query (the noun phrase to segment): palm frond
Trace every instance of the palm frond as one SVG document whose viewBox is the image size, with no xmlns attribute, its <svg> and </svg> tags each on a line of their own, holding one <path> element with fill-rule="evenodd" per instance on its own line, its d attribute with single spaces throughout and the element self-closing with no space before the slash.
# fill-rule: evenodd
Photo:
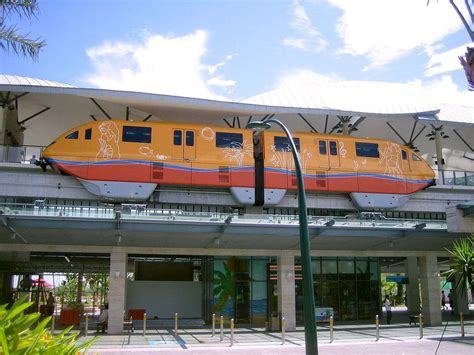
<svg viewBox="0 0 474 355">
<path fill-rule="evenodd" d="M 14 0 L 16 1 L 8 0 L 0 0 L 0 6 L 2 13 L 2 17 L 4 18 L 14 13 L 21 17 L 25 16 L 26 18 L 30 18 L 34 17 L 38 14 L 39 10 L 38 4 L 36 0 Z"/>
<path fill-rule="evenodd" d="M 18 34 L 17 30 L 15 26 L 5 27 L 0 25 L 0 48 L 6 50 L 12 50 L 16 54 L 30 57 L 34 59 L 38 59 L 39 51 L 46 43 L 38 38 L 39 39 L 30 39 L 23 35 Z"/>
</svg>

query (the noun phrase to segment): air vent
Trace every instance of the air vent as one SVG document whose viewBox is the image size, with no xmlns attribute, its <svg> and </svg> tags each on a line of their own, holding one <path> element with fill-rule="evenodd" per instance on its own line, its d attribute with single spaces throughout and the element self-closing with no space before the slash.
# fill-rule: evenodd
<svg viewBox="0 0 474 355">
<path fill-rule="evenodd" d="M 326 173 L 323 171 L 317 171 L 316 174 L 316 186 L 320 188 L 325 188 L 327 184 L 327 180 Z"/>
<path fill-rule="evenodd" d="M 155 180 L 162 180 L 164 176 L 164 164 L 162 163 L 153 163 L 153 165 L 152 178 Z"/>
<path fill-rule="evenodd" d="M 219 166 L 218 175 L 218 181 L 222 183 L 229 183 L 230 180 L 229 167 L 221 166 Z"/>
</svg>

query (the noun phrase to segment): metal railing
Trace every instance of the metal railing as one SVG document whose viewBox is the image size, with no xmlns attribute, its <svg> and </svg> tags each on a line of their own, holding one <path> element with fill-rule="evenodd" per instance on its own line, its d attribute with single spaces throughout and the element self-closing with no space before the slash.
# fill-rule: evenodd
<svg viewBox="0 0 474 355">
<path fill-rule="evenodd" d="M 435 171 L 436 177 L 436 185 L 445 185 L 468 186 L 474 186 L 474 171 L 449 170 L 442 170 L 440 174 L 436 169 Z"/>
<path fill-rule="evenodd" d="M 42 151 L 46 147 L 42 146 L 38 146 L 26 145 L 20 146 L 4 145 L 0 145 L 0 162 L 14 163 L 29 164 L 32 158 L 39 159 Z"/>
<path fill-rule="evenodd" d="M 0 203 L 0 215 L 15 215 L 45 217 L 57 217 L 101 219 L 112 219 L 146 221 L 164 221 L 168 223 L 179 222 L 188 222 L 214 224 L 251 225 L 298 225 L 298 216 L 263 214 L 250 214 L 240 215 L 236 213 L 210 212 L 194 212 L 177 209 L 168 209 L 148 208 L 144 205 L 139 205 L 139 208 L 129 204 L 124 204 L 121 208 L 117 206 L 87 206 L 65 205 L 48 205 L 45 200 L 37 200 L 32 204 L 8 203 Z M 446 221 L 440 220 L 405 219 L 387 218 L 379 219 L 351 218 L 324 216 L 309 216 L 308 227 L 325 228 L 370 228 L 374 227 L 385 229 L 413 229 L 420 230 L 424 229 L 445 230 L 447 226 Z"/>
</svg>

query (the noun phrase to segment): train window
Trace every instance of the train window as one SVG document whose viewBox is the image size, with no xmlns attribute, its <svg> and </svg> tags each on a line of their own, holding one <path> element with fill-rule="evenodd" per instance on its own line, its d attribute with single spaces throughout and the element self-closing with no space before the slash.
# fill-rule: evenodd
<svg viewBox="0 0 474 355">
<path fill-rule="evenodd" d="M 367 143 L 357 142 L 355 143 L 356 147 L 356 156 L 363 157 L 379 158 L 379 149 L 378 144 L 374 143 Z"/>
<path fill-rule="evenodd" d="M 402 157 L 403 160 L 408 160 L 408 155 L 406 151 L 404 150 L 401 151 Z"/>
<path fill-rule="evenodd" d="M 192 131 L 186 131 L 186 146 L 194 146 L 194 132 Z"/>
<path fill-rule="evenodd" d="M 182 145 L 182 131 L 180 130 L 174 130 L 173 141 L 174 145 Z"/>
<path fill-rule="evenodd" d="M 243 140 L 243 135 L 239 133 L 238 133 L 216 132 L 216 147 L 223 148 L 242 148 Z"/>
<path fill-rule="evenodd" d="M 85 138 L 86 140 L 90 140 L 92 136 L 92 128 L 89 128 L 85 130 Z"/>
<path fill-rule="evenodd" d="M 330 155 L 335 155 L 339 154 L 337 152 L 337 145 L 336 141 L 330 141 L 329 143 L 330 151 Z"/>
<path fill-rule="evenodd" d="M 274 140 L 275 151 L 292 152 L 291 148 L 290 143 L 287 137 L 282 137 L 276 136 L 275 135 Z M 297 151 L 300 151 L 300 142 L 299 138 L 293 138 Z"/>
<path fill-rule="evenodd" d="M 418 156 L 416 154 L 412 154 L 412 160 L 415 161 L 421 161 L 422 159 Z"/>
<path fill-rule="evenodd" d="M 320 155 L 326 155 L 327 153 L 327 146 L 326 141 L 322 140 L 320 140 L 319 143 L 319 149 Z"/>
<path fill-rule="evenodd" d="M 79 132 L 77 131 L 74 132 L 69 134 L 64 138 L 67 139 L 78 139 L 79 135 Z"/>
<path fill-rule="evenodd" d="M 123 126 L 123 130 L 122 141 L 126 142 L 147 143 L 151 143 L 151 135 L 152 131 L 151 127 L 128 126 Z"/>
</svg>

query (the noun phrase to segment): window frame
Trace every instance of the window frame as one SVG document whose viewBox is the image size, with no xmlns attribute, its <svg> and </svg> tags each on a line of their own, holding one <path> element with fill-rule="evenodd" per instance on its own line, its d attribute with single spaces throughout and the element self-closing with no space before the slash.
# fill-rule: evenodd
<svg viewBox="0 0 474 355">
<path fill-rule="evenodd" d="M 121 141 L 128 143 L 143 143 L 148 144 L 152 143 L 152 127 L 146 126 L 132 126 L 124 125 L 122 128 L 122 137 Z M 132 131 L 136 131 L 133 134 Z M 142 139 L 146 137 L 148 139 Z"/>
<path fill-rule="evenodd" d="M 357 142 L 356 140 L 355 145 L 355 151 L 356 157 L 358 157 L 380 159 L 380 154 L 379 145 L 378 143 L 362 142 Z M 374 153 L 376 149 L 376 154 L 374 154 Z"/>
<path fill-rule="evenodd" d="M 322 155 L 327 155 L 327 141 L 325 140 L 319 140 L 319 144 L 318 142 L 319 148 L 319 154 Z M 323 148 L 325 149 L 322 149 Z"/>
<path fill-rule="evenodd" d="M 338 141 L 332 140 L 330 141 L 329 142 L 329 152 L 331 156 L 336 156 L 338 155 L 338 151 L 337 142 Z"/>
<path fill-rule="evenodd" d="M 92 128 L 87 128 L 85 131 L 84 135 L 84 139 L 87 140 L 91 140 L 92 138 Z"/>
<path fill-rule="evenodd" d="M 75 140 L 79 139 L 79 131 L 77 130 L 73 132 L 72 132 L 65 136 L 65 139 L 70 140 Z"/>
<path fill-rule="evenodd" d="M 242 149 L 243 147 L 243 134 L 241 133 L 227 132 L 218 132 L 220 131 L 216 132 L 215 140 L 215 144 L 216 148 L 220 148 L 224 149 L 227 148 L 231 148 Z M 229 138 L 224 138 L 227 137 Z"/>
<path fill-rule="evenodd" d="M 178 129 L 174 129 L 173 132 L 173 145 L 176 146 L 182 146 L 183 142 L 183 137 L 182 130 Z M 180 140 L 178 142 L 177 138 Z M 179 139 L 178 137 L 179 136 Z"/>
<path fill-rule="evenodd" d="M 274 136 L 273 143 L 273 145 L 275 149 L 275 151 L 284 152 L 292 152 L 292 151 L 289 138 L 285 136 Z M 298 153 L 299 151 L 300 153 L 300 139 L 297 137 L 293 137 L 293 140 L 295 144 Z M 286 150 L 284 147 L 286 144 Z M 278 144 L 277 142 L 278 139 Z"/>
</svg>

